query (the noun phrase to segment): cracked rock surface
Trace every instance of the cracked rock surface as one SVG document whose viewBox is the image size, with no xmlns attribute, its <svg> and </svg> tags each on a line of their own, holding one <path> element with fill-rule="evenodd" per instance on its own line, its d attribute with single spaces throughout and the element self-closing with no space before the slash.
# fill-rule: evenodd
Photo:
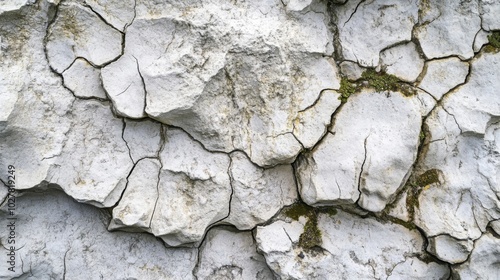
<svg viewBox="0 0 500 280">
<path fill-rule="evenodd" d="M 128 0 L 0 0 L 0 218 L 0 279 L 499 279 L 500 243 L 500 2 L 491 0 L 447 1 L 340 0 L 170 1 Z"/>
</svg>

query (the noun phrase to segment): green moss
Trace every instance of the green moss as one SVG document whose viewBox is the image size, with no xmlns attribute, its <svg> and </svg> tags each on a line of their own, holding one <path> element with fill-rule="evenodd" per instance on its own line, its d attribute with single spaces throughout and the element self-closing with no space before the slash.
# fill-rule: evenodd
<svg viewBox="0 0 500 280">
<path fill-rule="evenodd" d="M 495 31 L 490 35 L 488 36 L 488 40 L 491 46 L 492 46 L 496 49 L 500 49 L 500 31 Z"/>
<path fill-rule="evenodd" d="M 328 214 L 331 217 L 335 216 L 337 213 L 337 209 L 336 209 L 332 207 L 321 207 L 316 210 L 320 213 Z"/>
<path fill-rule="evenodd" d="M 304 216 L 308 217 L 312 215 L 314 215 L 314 208 L 304 203 L 296 203 L 291 207 L 285 210 L 284 214 L 288 217 L 289 217 L 297 221 L 299 220 L 299 217 Z"/>
<path fill-rule="evenodd" d="M 306 223 L 304 227 L 304 231 L 301 235 L 299 239 L 299 246 L 302 248 L 306 249 L 310 249 L 314 247 L 319 246 L 323 243 L 321 238 L 322 236 L 321 232 L 318 227 L 317 222 L 317 217 L 315 214 L 314 217 L 310 217 Z"/>
<path fill-rule="evenodd" d="M 352 84 L 347 78 L 343 77 L 342 76 L 340 83 L 340 89 L 338 90 L 341 95 L 339 98 L 343 104 L 344 103 L 345 103 L 350 95 L 351 95 L 356 92 L 357 88 L 357 86 L 356 84 Z"/>
<path fill-rule="evenodd" d="M 373 69 L 369 69 L 362 73 L 362 79 L 368 82 L 369 86 L 373 87 L 376 91 L 380 92 L 385 91 L 397 91 L 402 93 L 407 96 L 415 95 L 415 91 L 409 86 L 401 82 L 396 76 L 392 75 L 382 72 L 377 72 Z"/>
<path fill-rule="evenodd" d="M 303 216 L 307 218 L 307 221 L 304 227 L 304 231 L 299 238 L 299 247 L 306 249 L 310 249 L 317 246 L 321 246 L 322 242 L 322 236 L 321 231 L 318 227 L 318 213 L 327 213 L 331 215 L 336 215 L 336 210 L 330 207 L 325 207 L 320 209 L 314 208 L 310 206 L 303 203 L 298 203 L 285 210 L 284 214 L 289 217 L 295 220 L 299 220 L 299 217 Z"/>
<path fill-rule="evenodd" d="M 431 169 L 426 171 L 422 174 L 418 176 L 412 181 L 407 183 L 407 189 L 406 204 L 407 210 L 410 216 L 411 220 L 413 220 L 415 209 L 419 207 L 419 202 L 418 198 L 425 187 L 434 183 L 439 183 L 439 170 L 435 169 Z"/>
<path fill-rule="evenodd" d="M 440 182 L 439 181 L 439 173 L 437 169 L 431 169 L 424 172 L 424 173 L 417 177 L 416 184 L 420 187 L 424 187 L 431 184 Z"/>
<path fill-rule="evenodd" d="M 419 135 L 420 142 L 422 142 L 425 138 L 425 134 L 422 130 Z"/>
</svg>

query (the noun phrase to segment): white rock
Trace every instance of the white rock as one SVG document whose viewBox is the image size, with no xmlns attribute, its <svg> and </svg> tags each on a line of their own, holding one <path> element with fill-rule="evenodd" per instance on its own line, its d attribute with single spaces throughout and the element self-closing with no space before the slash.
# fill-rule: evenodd
<svg viewBox="0 0 500 280">
<path fill-rule="evenodd" d="M 490 32 L 487 32 L 481 29 L 476 35 L 474 42 L 473 48 L 474 52 L 479 52 L 483 45 L 487 44 L 489 42 L 488 37 L 489 34 L 490 36 Z"/>
<path fill-rule="evenodd" d="M 414 82 L 423 70 L 424 66 L 424 60 L 420 56 L 417 50 L 416 45 L 412 42 L 407 42 L 409 43 L 399 45 L 385 50 L 380 53 L 380 63 L 382 68 L 386 70 L 386 73 L 394 75 L 398 77 L 399 79 L 410 82 Z"/>
<path fill-rule="evenodd" d="M 332 116 L 341 103 L 339 99 L 340 95 L 337 91 L 329 90 L 324 90 L 321 94 L 318 100 L 313 106 L 298 112 L 296 120 L 293 129 L 293 133 L 304 148 L 311 149 L 323 136 L 327 131 L 327 126 L 330 124 Z"/>
<path fill-rule="evenodd" d="M 130 155 L 133 161 L 136 162 L 142 158 L 151 157 L 156 157 L 160 151 L 161 139 L 161 131 L 162 129 L 161 124 L 150 120 L 136 121 L 125 119 L 125 128 L 123 132 L 123 138 L 127 143 L 130 150 Z"/>
<path fill-rule="evenodd" d="M 427 64 L 426 72 L 422 80 L 419 84 L 419 87 L 432 95 L 437 99 L 441 99 L 443 95 L 458 85 L 465 82 L 466 77 L 469 71 L 469 64 L 455 57 L 443 59 L 430 61 Z"/>
<path fill-rule="evenodd" d="M 390 93 L 390 96 L 370 90 L 366 90 L 352 96 L 335 118 L 335 124 L 331 131 L 311 154 L 307 155 L 299 160 L 297 166 L 299 189 L 302 198 L 307 204 L 314 205 L 356 203 L 359 197 L 359 205 L 365 209 L 377 212 L 383 210 L 386 204 L 402 185 L 416 157 L 421 121 L 420 106 L 415 98 L 408 98 L 399 93 Z"/>
<path fill-rule="evenodd" d="M 104 18 L 108 24 L 121 31 L 125 31 L 126 27 L 131 24 L 135 16 L 135 11 L 136 1 L 132 0 L 125 0 L 127 1 L 119 0 L 84 0 L 84 3 L 89 6 L 97 13 Z"/>
<path fill-rule="evenodd" d="M 446 234 L 458 240 L 474 240 L 480 237 L 490 222 L 500 218 L 500 202 L 498 196 L 498 179 L 500 167 L 500 161 L 498 157 L 498 149 L 500 138 L 498 119 L 500 115 L 500 99 L 495 89 L 500 87 L 499 71 L 500 63 L 500 55 L 485 53 L 472 61 L 471 70 L 469 81 L 444 100 L 442 107 L 434 111 L 426 121 L 431 137 L 426 153 L 418 167 L 421 170 L 437 169 L 441 170 L 444 180 L 439 185 L 424 189 L 420 195 L 415 222 L 429 236 Z"/>
<path fill-rule="evenodd" d="M 427 116 L 434 108 L 437 102 L 436 101 L 434 97 L 430 94 L 422 90 L 418 89 L 416 91 L 416 96 L 420 103 L 421 109 L 421 115 L 423 116 Z"/>
<path fill-rule="evenodd" d="M 340 211 L 334 216 L 319 213 L 318 226 L 322 234 L 322 246 L 313 250 L 305 250 L 298 246 L 299 235 L 303 232 L 299 229 L 306 223 L 303 219 L 289 223 L 278 221 L 263 227 L 257 227 L 255 236 L 259 249 L 263 253 L 270 268 L 282 279 L 346 279 L 350 278 L 363 279 L 379 279 L 388 277 L 392 274 L 404 276 L 408 278 L 421 278 L 426 276 L 432 279 L 444 279 L 449 272 L 446 266 L 432 262 L 428 263 L 413 260 L 407 256 L 421 254 L 423 242 L 422 238 L 416 230 L 411 231 L 399 225 L 388 223 L 382 224 L 371 218 L 362 218 Z"/>
<path fill-rule="evenodd" d="M 500 220 L 494 220 L 496 221 L 491 221 L 490 226 L 494 231 L 495 233 L 500 235 Z"/>
<path fill-rule="evenodd" d="M 159 195 L 151 224 L 151 229 L 153 234 L 163 239 L 170 246 L 188 245 L 201 241 L 207 228 L 212 224 L 225 218 L 229 213 L 229 203 L 232 190 L 231 189 L 229 174 L 229 156 L 219 153 L 211 153 L 203 149 L 201 145 L 193 140 L 185 133 L 178 129 L 168 129 L 165 134 L 166 143 L 160 154 L 160 159 L 162 166 L 159 177 L 158 190 Z"/>
<path fill-rule="evenodd" d="M 229 223 L 241 230 L 253 229 L 258 224 L 263 223 L 271 218 L 282 208 L 287 205 L 294 203 L 297 198 L 297 194 L 293 170 L 290 165 L 283 165 L 268 169 L 263 169 L 251 163 L 247 157 L 241 152 L 236 152 L 231 155 L 231 163 L 230 172 L 232 180 L 233 195 L 231 201 L 231 211 L 228 217 L 223 221 Z"/>
<path fill-rule="evenodd" d="M 44 194 L 27 194 L 17 198 L 16 225 L 16 261 L 15 274 L 7 270 L 7 264 L 3 262 L 0 272 L 0 279 L 10 279 L 18 277 L 22 279 L 91 279 L 140 279 L 144 277 L 148 279 L 194 279 L 192 272 L 196 264 L 197 254 L 196 249 L 168 249 L 152 236 L 144 234 L 117 232 L 110 233 L 106 230 L 107 214 L 91 206 L 79 204 L 61 192 L 51 192 Z M 7 227 L 3 226 L 0 230 L 2 244 L 7 244 Z M 7 222 L 7 210 L 3 206 L 0 215 L 0 219 Z M 5 257 L 8 252 L 4 246 L 0 246 L 1 255 Z"/>
<path fill-rule="evenodd" d="M 0 116 L 0 165 L 6 167 L 13 164 L 16 168 L 16 189 L 27 189 L 35 187 L 43 181 L 48 179 L 47 172 L 55 160 L 54 156 L 59 155 L 66 139 L 66 135 L 71 125 L 71 105 L 74 100 L 73 95 L 62 87 L 61 79 L 51 72 L 46 59 L 43 44 L 47 29 L 39 27 L 49 22 L 48 16 L 50 7 L 45 1 L 37 5 L 28 5 L 19 10 L 0 16 L 0 61 L 0 101 L 1 105 Z M 6 172 L 0 172 L 0 178 L 7 183 Z"/>
<path fill-rule="evenodd" d="M 312 0 L 284 0 L 283 2 L 286 7 L 287 10 L 292 11 L 301 11 L 308 7 L 310 5 L 311 5 Z"/>
<path fill-rule="evenodd" d="M 412 28 L 417 21 L 418 5 L 417 1 L 408 0 L 400 1 L 390 0 L 386 1 L 378 0 L 367 2 L 359 0 L 355 1 L 348 1 L 345 5 L 336 7 L 334 10 L 337 16 L 337 24 L 339 31 L 339 39 L 342 46 L 342 53 L 345 59 L 358 62 L 361 65 L 367 67 L 374 67 L 378 65 L 379 61 L 379 53 L 384 49 L 397 43 L 411 40 Z"/>
<path fill-rule="evenodd" d="M 437 58 L 456 55 L 463 59 L 470 59 L 474 54 L 472 47 L 476 33 L 481 29 L 481 20 L 479 16 L 477 0 L 462 3 L 452 0 L 429 2 L 427 7 L 422 10 L 420 26 L 416 30 L 415 34 L 421 46 L 424 53 L 428 59 Z"/>
<path fill-rule="evenodd" d="M 145 96 L 146 94 L 143 81 L 140 72 L 140 67 L 137 61 L 133 56 L 125 55 L 119 59 L 103 68 L 101 72 L 103 84 L 113 104 L 114 109 L 118 115 L 130 118 L 142 118 L 146 116 L 145 111 Z"/>
<path fill-rule="evenodd" d="M 433 262 L 429 263 L 424 262 L 415 257 L 407 259 L 402 263 L 396 265 L 393 269 L 390 275 L 386 280 L 405 279 L 419 279 L 424 280 L 431 279 L 435 280 L 442 279 L 449 279 L 450 273 L 449 269 L 445 265 L 441 265 Z"/>
<path fill-rule="evenodd" d="M 59 155 L 56 155 L 48 173 L 46 181 L 59 185 L 65 192 L 80 202 L 84 202 L 100 207 L 110 207 L 118 201 L 126 184 L 126 179 L 133 166 L 126 143 L 122 138 L 123 124 L 122 120 L 115 118 L 112 114 L 109 107 L 100 102 L 91 100 L 85 101 L 76 100 L 71 111 L 74 117 L 63 148 Z"/>
<path fill-rule="evenodd" d="M 407 196 L 407 192 L 405 192 L 394 202 L 393 203 L 394 207 L 390 208 L 388 212 L 386 213 L 391 216 L 406 222 L 410 222 L 410 215 L 407 208 L 407 204 L 406 202 Z"/>
<path fill-rule="evenodd" d="M 500 256 L 498 248 L 500 248 L 500 239 L 487 232 L 480 239 L 475 242 L 473 251 L 468 261 L 458 267 L 454 267 L 452 272 L 454 276 L 460 279 L 498 279 L 498 264 L 500 261 Z"/>
<path fill-rule="evenodd" d="M 500 20 L 498 16 L 500 12 L 500 2 L 493 0 L 479 0 L 479 12 L 481 16 L 482 22 L 482 28 L 487 31 L 491 31 L 500 29 Z"/>
<path fill-rule="evenodd" d="M 133 231 L 143 230 L 149 232 L 152 218 L 158 197 L 158 178 L 161 166 L 159 160 L 146 158 L 139 161 L 135 166 L 132 172 L 128 178 L 127 186 L 117 206 L 113 208 L 113 218 L 110 223 L 109 230 L 118 229 L 123 229 Z"/>
<path fill-rule="evenodd" d="M 335 62 L 328 57 L 334 52 L 325 4 L 314 2 L 314 12 L 298 13 L 288 17 L 281 1 L 262 1 L 258 3 L 230 3 L 219 0 L 205 5 L 193 4 L 188 13 L 183 5 L 167 3 L 152 6 L 148 3 L 138 3 L 136 20 L 127 28 L 126 37 L 125 56 L 136 57 L 147 90 L 145 112 L 151 117 L 164 123 L 181 127 L 210 150 L 229 152 L 240 149 L 250 156 L 251 160 L 261 166 L 269 166 L 293 162 L 302 147 L 293 134 L 293 122 L 315 123 L 317 119 L 303 120 L 298 117 L 300 111 L 310 107 L 318 98 L 322 90 L 340 88 Z M 123 91 L 130 83 L 130 77 L 135 76 L 134 68 L 127 66 L 128 72 L 114 72 L 112 80 L 104 80 L 105 89 L 110 83 Z M 331 113 L 330 108 L 328 113 L 321 112 L 321 116 Z M 316 131 L 324 131 L 324 127 L 319 127 Z"/>
<path fill-rule="evenodd" d="M 122 34 L 105 23 L 93 12 L 89 9 L 75 3 L 67 2 L 59 5 L 56 19 L 49 29 L 46 47 L 48 59 L 52 68 L 60 74 L 78 57 L 83 57 L 95 65 L 102 65 L 118 57 L 121 53 Z"/>
<path fill-rule="evenodd" d="M 27 5 L 32 5 L 37 1 L 35 0 L 11 0 L 7 1 L 2 1 L 0 4 L 0 15 L 3 13 L 7 12 L 14 11 L 18 10 Z"/>
<path fill-rule="evenodd" d="M 264 257 L 257 253 L 255 241 L 253 239 L 251 232 L 235 232 L 225 228 L 213 228 L 208 233 L 200 249 L 198 264 L 197 268 L 194 273 L 197 279 L 260 279 L 258 280 L 272 279 L 273 275 L 267 266 Z"/>
<path fill-rule="evenodd" d="M 357 63 L 349 61 L 343 61 L 340 65 L 340 67 L 342 74 L 346 76 L 349 80 L 354 81 L 360 79 L 364 70 L 364 69 L 357 64 Z"/>
<path fill-rule="evenodd" d="M 74 93 L 76 97 L 86 98 L 93 97 L 104 99 L 107 99 L 106 94 L 101 84 L 100 75 L 100 70 L 95 68 L 84 59 L 78 58 L 74 62 L 67 70 L 62 73 L 64 80 L 64 85 Z"/>
<path fill-rule="evenodd" d="M 439 259 L 452 264 L 462 263 L 462 262 L 466 261 L 469 255 L 472 250 L 474 245 L 473 241 L 469 240 L 457 240 L 447 235 L 441 235 L 437 236 L 428 238 L 429 243 L 427 247 L 427 251 L 439 258 Z"/>
</svg>

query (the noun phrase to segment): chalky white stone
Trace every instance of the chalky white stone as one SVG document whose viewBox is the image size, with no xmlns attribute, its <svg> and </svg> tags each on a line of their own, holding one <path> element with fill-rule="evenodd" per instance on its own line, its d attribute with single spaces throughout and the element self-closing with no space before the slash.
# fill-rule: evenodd
<svg viewBox="0 0 500 280">
<path fill-rule="evenodd" d="M 129 0 L 14 0 L 0 2 L 0 220 L 15 216 L 16 250 L 8 248 L 11 234 L 6 223 L 0 227 L 0 268 L 9 265 L 7 251 L 15 251 L 16 271 L 0 269 L 0 279 L 351 279 L 456 279 L 495 278 L 499 271 L 500 179 L 500 54 L 487 37 L 500 31 L 499 2 L 491 0 L 452 1 L 340 0 L 171 1 Z M 399 85 L 411 87 L 412 96 L 393 91 L 377 92 L 372 88 L 385 81 L 363 80 L 362 72 L 371 69 L 397 76 Z M 439 180 L 421 180 L 428 170 L 438 174 Z M 357 88 L 350 97 L 341 77 Z M 312 248 L 306 248 L 310 237 L 318 237 Z"/>
</svg>

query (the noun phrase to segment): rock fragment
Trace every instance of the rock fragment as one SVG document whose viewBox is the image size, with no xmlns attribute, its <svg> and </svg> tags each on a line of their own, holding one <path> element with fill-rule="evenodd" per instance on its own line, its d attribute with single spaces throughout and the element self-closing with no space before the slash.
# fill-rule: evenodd
<svg viewBox="0 0 500 280">
<path fill-rule="evenodd" d="M 339 28 L 339 38 L 342 49 L 342 54 L 346 60 L 355 61 L 361 65 L 367 67 L 376 67 L 379 63 L 379 55 L 382 50 L 397 43 L 411 40 L 412 28 L 417 21 L 418 5 L 417 1 L 408 0 L 402 1 L 358 1 L 349 1 L 344 5 L 335 7 L 335 12 L 337 16 L 337 25 Z"/>
<path fill-rule="evenodd" d="M 73 63 L 70 68 L 63 72 L 62 75 L 64 79 L 64 85 L 74 93 L 76 97 L 83 98 L 89 98 L 93 97 L 103 99 L 107 99 L 106 94 L 101 84 L 100 75 L 100 70 L 95 68 L 84 59 L 78 58 Z"/>
<path fill-rule="evenodd" d="M 151 279 L 193 279 L 192 272 L 196 263 L 197 253 L 195 249 L 171 249 L 167 248 L 152 236 L 145 234 L 117 232 L 110 233 L 106 230 L 107 214 L 91 206 L 77 203 L 62 192 L 50 191 L 43 194 L 29 193 L 17 198 L 17 204 L 16 261 L 15 274 L 7 269 L 7 264 L 1 264 L 4 269 L 0 270 L 0 279 L 11 279 L 17 277 L 21 279 L 45 279 L 50 276 L 56 279 L 123 279 L 129 277 L 137 279 L 144 277 Z M 7 227 L 3 226 L 0 230 L 2 244 L 7 244 Z M 0 217 L 3 221 L 7 221 L 8 214 L 6 203 L 0 210 Z M 0 251 L 3 257 L 8 253 L 5 246 L 0 246 Z"/>
<path fill-rule="evenodd" d="M 239 232 L 226 228 L 221 228 L 217 227 L 212 229 L 208 232 L 203 244 L 200 248 L 200 257 L 197 268 L 194 273 L 197 279 L 256 279 L 260 280 L 273 279 L 273 274 L 267 266 L 264 257 L 257 253 L 255 241 L 253 239 L 251 232 Z"/>
<path fill-rule="evenodd" d="M 406 97 L 399 93 L 378 93 L 371 90 L 366 90 L 352 96 L 335 118 L 335 124 L 330 132 L 315 150 L 300 159 L 297 164 L 299 188 L 302 199 L 309 205 L 328 205 L 357 203 L 365 209 L 376 212 L 382 210 L 395 193 L 404 183 L 406 177 L 416 157 L 419 133 L 421 124 L 420 107 L 415 99 Z"/>
<path fill-rule="evenodd" d="M 48 33 L 46 47 L 47 53 L 47 57 L 51 66 L 56 72 L 61 73 L 70 66 L 76 58 L 83 57 L 95 65 L 101 66 L 115 59 L 121 54 L 122 48 L 122 33 L 106 24 L 90 9 L 73 2 L 65 2 L 60 4 L 57 16 Z"/>
<path fill-rule="evenodd" d="M 422 80 L 419 84 L 419 87 L 429 93 L 437 99 L 441 99 L 443 95 L 456 86 L 464 82 L 469 71 L 469 64 L 455 57 L 443 59 L 430 61 L 427 64 L 426 72 Z"/>
<path fill-rule="evenodd" d="M 476 0 L 465 2 L 459 2 L 450 0 L 434 2 L 430 0 L 422 10 L 420 21 L 415 34 L 421 46 L 424 53 L 428 59 L 439 58 L 455 55 L 463 59 L 470 59 L 474 54 L 472 47 L 476 33 L 481 29 L 481 19 L 479 15 L 478 1 Z"/>
<path fill-rule="evenodd" d="M 388 74 L 394 75 L 400 79 L 404 81 L 410 82 L 414 82 L 423 70 L 424 66 L 424 60 L 420 56 L 417 50 L 416 45 L 412 42 L 402 44 L 385 50 L 381 52 L 380 57 L 381 66 L 386 72 Z"/>
<path fill-rule="evenodd" d="M 246 230 L 254 228 L 258 224 L 263 223 L 268 220 L 273 216 L 282 208 L 295 202 L 297 195 L 293 170 L 291 165 L 284 165 L 278 166 L 268 169 L 263 169 L 254 165 L 242 152 L 236 152 L 231 155 L 231 163 L 230 172 L 232 180 L 233 195 L 231 201 L 231 214 L 223 221 L 229 223 L 241 230 Z"/>
</svg>

